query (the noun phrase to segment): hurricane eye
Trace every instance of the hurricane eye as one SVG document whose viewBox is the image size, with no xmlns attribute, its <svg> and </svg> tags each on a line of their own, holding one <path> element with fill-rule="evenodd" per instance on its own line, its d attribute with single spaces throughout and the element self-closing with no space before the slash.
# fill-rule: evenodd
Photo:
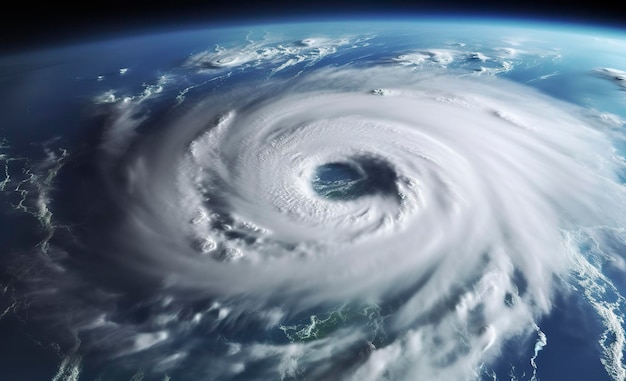
<svg viewBox="0 0 626 381">
<path fill-rule="evenodd" d="M 347 200 L 356 198 L 361 196 L 366 190 L 363 185 L 365 175 L 356 168 L 349 164 L 338 162 L 334 162 L 319 166 L 316 170 L 311 182 L 314 190 L 321 196 L 331 200 Z"/>
<path fill-rule="evenodd" d="M 327 199 L 337 201 L 342 201 L 353 200 L 364 196 L 373 195 L 392 195 L 397 194 L 396 180 L 397 176 L 391 167 L 382 161 L 370 158 L 357 158 L 350 162 L 332 162 L 321 165 L 315 170 L 311 180 L 311 185 L 314 191 L 319 195 Z"/>
</svg>

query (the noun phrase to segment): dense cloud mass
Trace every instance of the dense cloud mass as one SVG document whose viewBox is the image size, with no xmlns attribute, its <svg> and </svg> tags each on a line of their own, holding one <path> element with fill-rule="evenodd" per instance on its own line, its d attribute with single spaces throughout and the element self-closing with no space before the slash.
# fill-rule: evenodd
<svg viewBox="0 0 626 381">
<path fill-rule="evenodd" d="M 148 375 L 175 374 L 178 369 L 205 380 L 469 380 L 489 376 L 489 364 L 503 355 L 504 344 L 516 340 L 533 349 L 529 361 L 536 372 L 535 358 L 548 340 L 537 322 L 552 310 L 554 295 L 577 285 L 585 288 L 615 341 L 604 341 L 604 366 L 616 381 L 625 374 L 621 360 L 624 337 L 615 310 L 592 295 L 598 283 L 608 284 L 581 247 L 588 241 L 602 247 L 610 232 L 626 225 L 626 195 L 618 177 L 624 165 L 613 147 L 609 123 L 573 105 L 558 101 L 527 87 L 496 77 L 453 76 L 441 70 L 411 71 L 415 59 L 440 65 L 452 53 L 440 52 L 395 58 L 399 66 L 318 68 L 288 79 L 248 80 L 189 104 L 183 103 L 167 110 L 148 133 L 139 128 L 150 117 L 142 112 L 146 99 L 163 88 L 148 88 L 141 97 L 120 100 L 110 92 L 97 101 L 107 125 L 99 138 L 99 149 L 86 155 L 93 175 L 73 191 L 77 201 L 98 197 L 98 206 L 86 213 L 81 228 L 68 227 L 64 244 L 44 241 L 45 260 L 15 269 L 15 274 L 27 273 L 28 300 L 70 339 L 61 344 L 69 355 L 58 370 L 59 379 L 80 371 L 82 355 L 112 362 L 124 369 L 149 368 Z M 215 71 L 271 56 L 272 60 L 292 53 L 307 58 L 326 41 L 305 40 L 290 50 L 267 51 L 257 48 L 233 58 L 221 51 L 194 55 L 185 64 Z M 59 236 L 65 227 L 46 225 Z M 477 53 L 474 59 L 484 62 L 490 58 Z M 577 278 L 584 271 L 589 282 Z M 624 259 L 615 255 L 616 267 Z"/>
</svg>

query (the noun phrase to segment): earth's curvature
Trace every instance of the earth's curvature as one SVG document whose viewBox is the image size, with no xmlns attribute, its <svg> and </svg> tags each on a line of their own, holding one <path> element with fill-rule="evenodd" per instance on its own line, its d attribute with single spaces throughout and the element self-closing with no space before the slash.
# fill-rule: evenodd
<svg viewBox="0 0 626 381">
<path fill-rule="evenodd" d="M 481 20 L 417 20 L 280 24 L 161 33 L 2 57 L 0 151 L 2 270 L 0 281 L 0 379 L 19 380 L 597 380 L 625 380 L 626 198 L 625 136 L 626 32 L 581 26 Z"/>
</svg>

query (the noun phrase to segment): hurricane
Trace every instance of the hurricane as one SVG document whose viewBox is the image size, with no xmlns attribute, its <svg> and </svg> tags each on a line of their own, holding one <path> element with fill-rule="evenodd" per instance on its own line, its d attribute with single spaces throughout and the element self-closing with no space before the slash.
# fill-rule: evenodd
<svg viewBox="0 0 626 381">
<path fill-rule="evenodd" d="M 91 135 L 98 149 L 52 152 L 30 170 L 56 174 L 47 184 L 40 176 L 34 204 L 44 236 L 24 260 L 11 261 L 12 290 L 21 295 L 33 319 L 52 329 L 48 334 L 64 355 L 55 380 L 76 380 L 83 368 L 105 369 L 110 374 L 129 369 L 144 377 L 169 377 L 179 369 L 201 380 L 461 380 L 496 379 L 496 360 L 517 351 L 531 367 L 523 379 L 537 380 L 538 353 L 550 342 L 539 323 L 553 311 L 556 296 L 580 291 L 606 327 L 600 341 L 603 367 L 614 381 L 625 378 L 622 296 L 596 264 L 600 257 L 619 268 L 624 260 L 614 242 L 626 224 L 626 194 L 623 184 L 624 160 L 617 152 L 618 134 L 610 121 L 581 107 L 496 75 L 480 76 L 432 68 L 418 71 L 406 58 L 442 63 L 441 54 L 398 55 L 373 66 L 345 65 L 314 67 L 291 76 L 253 77 L 194 96 L 180 91 L 176 102 L 153 112 L 145 105 L 159 101 L 171 78 L 165 76 L 138 96 L 122 98 L 110 91 L 96 99 L 94 112 L 102 128 Z M 345 39 L 306 39 L 290 48 L 263 49 L 255 45 L 231 58 L 223 49 L 191 56 L 183 65 L 215 72 L 262 60 L 277 68 L 287 54 L 297 54 L 302 62 L 352 42 Z M 49 197 L 72 207 L 51 217 Z"/>
</svg>

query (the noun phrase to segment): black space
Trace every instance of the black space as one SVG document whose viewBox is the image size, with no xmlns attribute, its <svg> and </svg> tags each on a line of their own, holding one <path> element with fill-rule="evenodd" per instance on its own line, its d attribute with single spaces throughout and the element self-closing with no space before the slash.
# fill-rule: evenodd
<svg viewBox="0 0 626 381">
<path fill-rule="evenodd" d="M 605 0 L 586 1 L 582 4 L 573 0 L 542 1 L 502 0 L 377 0 L 296 0 L 288 1 L 212 0 L 178 0 L 142 2 L 122 0 L 75 2 L 33 2 L 17 0 L 4 5 L 0 13 L 0 54 L 18 50 L 37 49 L 46 46 L 79 42 L 92 39 L 102 39 L 136 33 L 146 33 L 160 28 L 173 29 L 199 25 L 225 25 L 235 23 L 244 23 L 307 18 L 311 19 L 335 17 L 383 16 L 442 15 L 529 18 L 534 19 L 610 26 L 626 30 L 626 9 Z"/>
</svg>

